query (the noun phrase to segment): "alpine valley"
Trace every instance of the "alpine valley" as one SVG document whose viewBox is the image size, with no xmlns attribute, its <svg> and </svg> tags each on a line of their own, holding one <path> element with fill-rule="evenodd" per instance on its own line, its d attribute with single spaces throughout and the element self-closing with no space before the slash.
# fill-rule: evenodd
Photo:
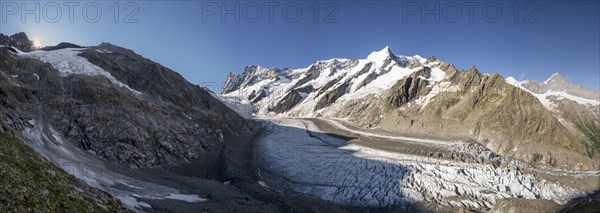
<svg viewBox="0 0 600 213">
<path fill-rule="evenodd" d="M 505 211 L 520 205 L 513 198 L 530 201 L 529 207 L 517 211 L 539 211 L 540 206 L 546 206 L 545 212 L 558 208 L 545 201 L 562 205 L 571 199 L 599 189 L 600 145 L 600 91 L 585 88 L 567 82 L 557 73 L 544 82 L 518 81 L 512 77 L 504 78 L 499 73 L 483 74 L 474 65 L 468 70 L 457 70 L 453 65 L 433 57 L 395 55 L 389 47 L 368 55 L 365 59 L 334 59 L 319 61 L 304 68 L 296 69 L 249 66 L 240 74 L 229 73 L 221 93 L 222 99 L 242 115 L 269 121 L 268 135 L 258 142 L 259 162 L 263 176 L 272 187 L 348 205 L 385 206 L 424 202 L 433 202 L 446 207 L 455 207 L 478 211 L 492 210 Z"/>
<path fill-rule="evenodd" d="M 127 212 L 453 212 L 461 211 L 489 212 L 565 212 L 598 211 L 600 204 L 600 91 L 569 83 L 557 73 L 543 82 L 521 81 L 495 73 L 486 75 L 473 66 L 468 70 L 457 70 L 452 64 L 430 57 L 396 55 L 388 47 L 370 54 L 364 59 L 333 59 L 316 62 L 304 68 L 295 69 L 249 66 L 240 74 L 230 73 L 219 94 L 189 82 L 177 73 L 128 49 L 107 43 L 87 47 L 66 43 L 35 49 L 25 32 L 9 36 L 0 34 L 0 212 L 40 211 Z"/>
</svg>

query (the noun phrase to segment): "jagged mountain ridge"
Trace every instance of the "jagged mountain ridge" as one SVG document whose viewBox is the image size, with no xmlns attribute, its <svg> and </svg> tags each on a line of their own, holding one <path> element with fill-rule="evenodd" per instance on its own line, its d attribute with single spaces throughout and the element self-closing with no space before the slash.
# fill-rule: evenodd
<svg viewBox="0 0 600 213">
<path fill-rule="evenodd" d="M 225 138 L 251 134 L 255 129 L 254 125 L 238 115 L 216 99 L 205 89 L 190 83 L 177 73 L 159 64 L 146 59 L 130 50 L 106 43 L 91 47 L 81 47 L 67 43 L 33 52 L 29 49 L 20 49 L 12 44 L 28 43 L 26 35 L 18 43 L 13 39 L 6 43 L 0 43 L 0 79 L 3 83 L 0 87 L 2 98 L 0 117 L 3 126 L 20 132 L 29 129 L 34 129 L 35 124 L 55 129 L 71 142 L 108 160 L 134 168 L 145 168 L 157 166 L 172 167 L 188 162 L 218 148 Z"/>
<path fill-rule="evenodd" d="M 591 155 L 598 155 L 600 144 L 600 91 L 586 88 L 567 82 L 559 73 L 555 73 L 543 82 L 538 82 L 526 80 L 522 81 L 516 81 L 513 77 L 509 77 L 505 80 L 513 85 L 522 89 L 530 93 L 540 100 L 544 107 L 554 115 L 566 127 L 580 138 L 586 138 L 591 144 L 586 151 Z"/>
<path fill-rule="evenodd" d="M 474 67 L 466 71 L 459 71 L 452 65 L 432 57 L 426 59 L 419 56 L 397 56 L 387 47 L 380 51 L 373 52 L 365 59 L 334 59 L 317 62 L 306 68 L 296 69 L 265 68 L 258 66 L 248 66 L 242 74 L 229 74 L 221 93 L 222 97 L 252 106 L 253 113 L 259 116 L 326 117 L 347 119 L 363 127 L 416 136 L 478 141 L 499 154 L 539 164 L 580 169 L 598 168 L 598 147 L 595 142 L 576 128 L 570 128 L 560 121 L 560 117 L 546 109 L 539 98 L 528 91 L 510 84 L 499 74 L 482 74 Z"/>
<path fill-rule="evenodd" d="M 21 32 L 10 36 L 6 35 L 0 33 L 0 45 L 3 45 L 16 48 L 22 51 L 27 52 L 33 51 L 35 49 L 34 46 L 33 41 L 29 40 L 28 36 L 23 32 Z"/>
</svg>

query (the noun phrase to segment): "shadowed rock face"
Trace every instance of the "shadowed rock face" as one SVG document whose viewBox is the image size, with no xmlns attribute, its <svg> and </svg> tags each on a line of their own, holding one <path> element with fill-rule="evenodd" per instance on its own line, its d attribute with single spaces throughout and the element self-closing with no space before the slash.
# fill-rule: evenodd
<svg viewBox="0 0 600 213">
<path fill-rule="evenodd" d="M 292 91 L 286 95 L 273 109 L 273 111 L 278 113 L 282 113 L 292 108 L 293 107 L 302 100 L 302 96 L 300 95 L 298 91 Z"/>
<path fill-rule="evenodd" d="M 51 65 L 34 58 L 11 53 L 7 48 L 0 48 L 1 85 L 0 90 L 2 108 L 0 116 L 4 125 L 20 131 L 30 125 L 28 121 L 33 120 L 51 125 L 72 142 L 109 160 L 134 168 L 144 168 L 156 166 L 168 167 L 178 165 L 199 157 L 208 152 L 212 152 L 214 147 L 230 136 L 239 136 L 252 133 L 256 128 L 216 99 L 206 90 L 190 83 L 171 70 L 138 55 L 132 51 L 104 43 L 98 46 L 81 50 L 79 55 L 111 74 L 114 78 L 126 85 L 131 89 L 116 85 L 104 76 L 75 74 L 63 75 Z"/>
<path fill-rule="evenodd" d="M 0 45 L 12 46 L 20 50 L 25 52 L 29 52 L 34 50 L 33 43 L 28 37 L 25 33 L 21 32 L 15 34 L 11 36 L 3 35 L 5 34 L 0 34 Z"/>
<path fill-rule="evenodd" d="M 388 109 L 395 109 L 403 105 L 412 101 L 420 96 L 426 95 L 430 90 L 427 86 L 428 82 L 422 78 L 419 78 L 419 76 L 425 76 L 429 77 L 430 73 L 429 67 L 412 74 L 404 79 L 399 81 L 391 88 L 387 92 L 385 100 L 387 110 Z"/>
<path fill-rule="evenodd" d="M 346 92 L 348 85 L 347 83 L 344 83 L 327 92 L 325 94 L 317 103 L 314 110 L 318 110 L 329 106 L 332 104 L 340 97 Z"/>
</svg>

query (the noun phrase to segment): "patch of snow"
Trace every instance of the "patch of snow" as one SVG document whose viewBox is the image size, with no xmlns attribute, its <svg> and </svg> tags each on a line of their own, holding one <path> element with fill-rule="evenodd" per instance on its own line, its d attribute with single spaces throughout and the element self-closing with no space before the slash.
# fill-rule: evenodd
<svg viewBox="0 0 600 213">
<path fill-rule="evenodd" d="M 412 56 L 412 60 L 413 59 L 417 61 L 422 64 L 426 64 L 424 63 L 428 60 L 427 59 L 420 56 L 421 55 L 415 54 L 417 55 Z"/>
<path fill-rule="evenodd" d="M 391 57 L 392 57 L 390 48 L 387 45 L 386 47 L 379 51 L 375 51 L 370 54 L 367 56 L 367 60 L 373 61 L 373 62 L 377 63 L 381 63 L 385 60 Z M 377 65 L 381 65 L 383 64 L 379 64 Z"/>
<path fill-rule="evenodd" d="M 117 183 L 124 185 L 131 188 L 138 189 L 144 189 L 142 188 L 137 186 L 131 185 L 126 182 L 122 180 L 117 180 Z"/>
<path fill-rule="evenodd" d="M 348 98 L 354 99 L 363 97 L 370 94 L 380 94 L 384 91 L 390 88 L 400 80 L 413 73 L 418 69 L 413 69 L 396 66 L 394 66 L 389 72 L 379 77 L 372 81 L 367 85 L 357 90 L 352 94 Z"/>
<path fill-rule="evenodd" d="M 423 107 L 427 106 L 434 97 L 443 92 L 454 92 L 459 90 L 459 89 L 458 85 L 451 85 L 451 82 L 440 82 L 438 83 L 433 85 L 431 90 L 427 95 L 423 96 L 419 96 L 414 102 L 422 106 Z"/>
<path fill-rule="evenodd" d="M 515 86 L 519 86 L 520 84 L 521 83 L 514 78 L 515 77 L 510 76 L 506 78 L 505 81 L 510 84 Z"/>
<path fill-rule="evenodd" d="M 95 49 L 96 52 L 107 54 L 114 53 L 112 51 L 101 49 Z"/>
<path fill-rule="evenodd" d="M 207 200 L 201 198 L 197 195 L 176 194 L 171 194 L 167 196 L 164 198 L 171 199 L 180 200 L 192 203 L 197 202 L 202 202 Z"/>
<path fill-rule="evenodd" d="M 590 106 L 595 106 L 600 105 L 600 101 L 596 100 L 587 99 L 585 98 L 576 96 L 569 94 L 565 91 L 553 91 L 551 90 L 543 94 L 547 100 L 548 99 L 552 96 L 555 96 L 559 98 L 557 99 L 561 99 L 565 98 L 576 102 L 583 105 Z"/>
<path fill-rule="evenodd" d="M 125 206 L 131 209 L 150 208 L 152 206 L 144 202 L 139 201 L 133 197 L 131 196 L 126 196 L 118 195 L 114 197 L 116 198 Z"/>
<path fill-rule="evenodd" d="M 129 86 L 119 81 L 108 72 L 97 66 L 91 63 L 85 58 L 77 55 L 87 48 L 65 48 L 67 49 L 62 49 L 50 51 L 36 51 L 18 54 L 24 57 L 35 58 L 44 62 L 50 63 L 53 67 L 59 71 L 61 76 L 64 77 L 75 74 L 93 76 L 102 76 L 106 78 L 114 84 L 120 87 L 123 87 L 138 95 L 142 93 L 129 87 Z"/>
<path fill-rule="evenodd" d="M 556 98 L 556 100 L 567 99 L 574 101 L 582 105 L 587 106 L 595 106 L 600 105 L 600 101 L 588 99 L 572 95 L 564 91 L 554 91 L 550 90 L 544 93 L 538 94 L 540 93 L 535 93 L 528 90 L 526 90 L 536 97 L 547 109 L 551 110 L 553 109 L 553 105 L 552 98 Z"/>
<path fill-rule="evenodd" d="M 557 91 L 549 90 L 544 93 L 536 93 L 528 89 L 523 86 L 524 83 L 528 83 L 529 81 L 520 82 L 515 79 L 512 76 L 505 79 L 507 83 L 511 84 L 528 92 L 534 96 L 549 110 L 553 110 L 553 103 L 550 99 L 555 98 L 558 100 L 565 99 L 565 98 L 576 102 L 582 105 L 587 106 L 596 106 L 600 105 L 600 100 L 596 100 L 588 99 L 570 94 L 565 91 Z M 559 74 L 555 72 L 549 79 L 544 82 L 544 84 L 547 84 L 549 80 L 553 78 Z M 536 82 L 531 82 L 534 83 Z"/>
<path fill-rule="evenodd" d="M 266 188 L 269 188 L 267 184 L 263 181 L 258 181 L 259 185 L 260 185 Z"/>
<path fill-rule="evenodd" d="M 299 93 L 302 98 L 303 99 L 307 98 L 309 94 L 304 92 L 299 92 Z"/>
<path fill-rule="evenodd" d="M 22 54 L 26 53 L 22 51 L 17 48 L 12 46 L 0 45 L 0 47 L 9 47 L 13 49 L 18 53 L 16 54 Z M 11 51 L 8 51 L 13 54 L 15 54 Z"/>
<path fill-rule="evenodd" d="M 446 73 L 440 69 L 438 68 L 432 68 L 431 71 L 431 76 L 428 80 L 430 81 L 437 82 L 444 80 L 446 76 Z"/>
</svg>

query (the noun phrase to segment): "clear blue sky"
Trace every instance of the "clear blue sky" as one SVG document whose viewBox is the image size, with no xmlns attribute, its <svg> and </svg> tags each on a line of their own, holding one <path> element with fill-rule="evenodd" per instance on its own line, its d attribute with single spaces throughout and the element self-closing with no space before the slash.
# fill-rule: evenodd
<svg viewBox="0 0 600 213">
<path fill-rule="evenodd" d="M 351 1 L 327 3 L 320 1 L 318 22 L 314 22 L 315 1 L 295 1 L 281 2 L 271 10 L 264 2 L 228 1 L 223 3 L 215 1 L 138 1 L 126 8 L 125 2 L 119 2 L 119 23 L 114 23 L 114 1 L 98 1 L 103 13 L 98 22 L 90 23 L 96 16 L 94 5 L 83 2 L 73 8 L 73 23 L 69 21 L 69 8 L 61 2 L 45 1 L 27 1 L 24 6 L 34 10 L 36 2 L 40 4 L 40 22 L 36 23 L 34 14 L 25 14 L 25 24 L 21 19 L 23 3 L 2 0 L 0 7 L 0 33 L 11 34 L 22 31 L 39 40 L 44 45 L 53 45 L 63 41 L 86 45 L 96 45 L 105 41 L 131 49 L 180 73 L 193 83 L 213 87 L 203 82 L 223 82 L 227 72 L 242 72 L 246 65 L 296 68 L 305 67 L 317 60 L 333 58 L 364 58 L 371 52 L 389 45 L 396 54 L 407 55 L 435 56 L 464 70 L 475 64 L 484 73 L 500 72 L 504 77 L 513 76 L 519 80 L 526 79 L 543 81 L 553 73 L 559 72 L 569 81 L 596 89 L 600 88 L 600 1 L 557 1 L 528 3 L 512 1 L 497 1 L 481 2 L 476 6 L 468 6 L 461 2 L 455 4 L 439 1 L 418 2 L 414 1 Z M 221 19 L 221 11 L 235 8 L 236 2 L 239 6 L 240 23 L 236 23 L 232 14 L 225 14 L 225 24 Z M 135 9 L 139 9 L 133 17 L 138 23 L 122 23 L 126 16 Z M 298 5 L 302 15 L 297 22 L 293 23 Z M 425 13 L 425 20 L 421 20 L 422 12 L 433 9 L 432 15 Z M 58 20 L 55 7 L 60 6 L 61 16 Z M 515 23 L 515 8 L 520 12 Z M 257 17 L 256 6 L 260 7 L 261 14 Z M 457 5 L 460 9 L 461 15 L 457 16 Z M 502 14 L 496 19 L 498 8 Z M 470 9 L 474 7 L 471 22 Z M 435 10 L 435 4 L 439 4 L 439 9 Z M 271 21 L 269 15 L 272 11 L 273 16 Z M 435 21 L 436 13 L 440 21 Z"/>
</svg>

